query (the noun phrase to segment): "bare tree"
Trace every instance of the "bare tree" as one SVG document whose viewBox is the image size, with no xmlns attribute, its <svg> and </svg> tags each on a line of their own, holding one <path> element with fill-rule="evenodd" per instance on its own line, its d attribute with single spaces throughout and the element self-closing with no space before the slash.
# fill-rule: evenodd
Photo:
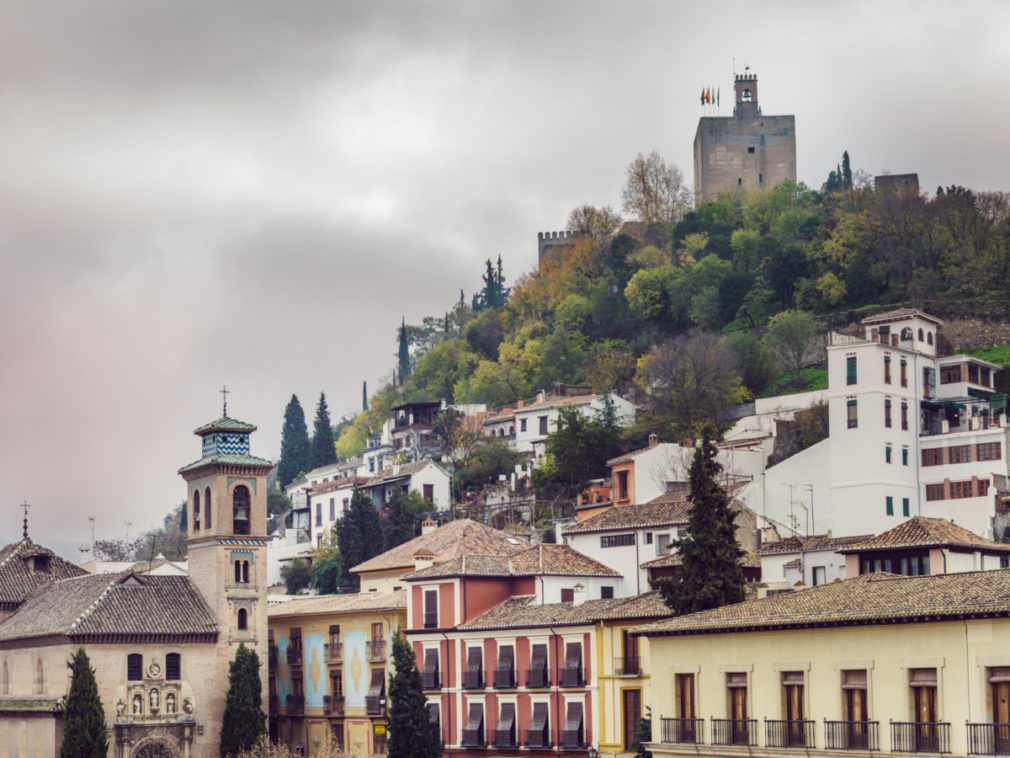
<svg viewBox="0 0 1010 758">
<path fill-rule="evenodd" d="M 599 208 L 584 203 L 572 210 L 567 221 L 567 228 L 571 231 L 588 235 L 594 239 L 600 248 L 604 247 L 609 242 L 620 227 L 623 219 L 609 206 L 605 205 Z"/>
<path fill-rule="evenodd" d="M 677 224 L 692 207 L 692 195 L 684 185 L 683 174 L 674 162 L 667 164 L 657 151 L 653 150 L 647 157 L 639 153 L 627 169 L 627 181 L 622 191 L 623 211 L 634 215 L 645 224 L 664 223 Z"/>
</svg>

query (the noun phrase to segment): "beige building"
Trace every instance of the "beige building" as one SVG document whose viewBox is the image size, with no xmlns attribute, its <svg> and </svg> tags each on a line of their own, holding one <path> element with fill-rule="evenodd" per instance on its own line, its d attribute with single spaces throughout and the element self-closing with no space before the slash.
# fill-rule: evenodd
<svg viewBox="0 0 1010 758">
<path fill-rule="evenodd" d="M 910 577 L 878 573 L 654 623 L 636 629 L 648 639 L 652 673 L 653 752 L 656 758 L 692 755 L 836 755 L 854 752 L 903 753 L 949 753 L 960 756 L 1010 753 L 1010 571 L 993 571 Z"/>
<path fill-rule="evenodd" d="M 796 144 L 794 115 L 765 116 L 758 105 L 757 76 L 745 73 L 735 76 L 735 103 L 733 115 L 729 117 L 702 117 L 699 121 L 694 142 L 695 193 L 696 203 L 712 201 L 722 192 L 769 188 L 787 180 L 796 181 Z"/>
</svg>

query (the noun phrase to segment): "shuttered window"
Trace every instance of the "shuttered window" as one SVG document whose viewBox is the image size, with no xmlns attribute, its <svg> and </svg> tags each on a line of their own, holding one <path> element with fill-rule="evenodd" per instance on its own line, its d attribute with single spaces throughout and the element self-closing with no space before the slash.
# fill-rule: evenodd
<svg viewBox="0 0 1010 758">
<path fill-rule="evenodd" d="M 847 385 L 853 385 L 857 383 L 857 360 L 855 356 L 849 356 L 846 360 L 846 381 Z"/>
<path fill-rule="evenodd" d="M 541 644 L 532 645 L 530 669 L 528 673 L 527 682 L 526 686 L 530 688 L 540 688 L 550 686 L 548 663 L 548 656 L 547 645 Z"/>
<path fill-rule="evenodd" d="M 495 747 L 516 747 L 515 703 L 502 703 L 501 706 L 499 720 L 495 732 Z"/>
<path fill-rule="evenodd" d="M 584 746 L 583 713 L 583 708 L 581 703 L 574 703 L 568 702 L 567 707 L 565 724 L 562 734 L 562 747 L 569 748 L 577 748 Z"/>
<path fill-rule="evenodd" d="M 423 685 L 424 689 L 437 689 L 440 687 L 439 674 L 439 651 L 436 649 L 428 649 L 424 651 L 424 666 L 422 675 Z"/>
<path fill-rule="evenodd" d="M 180 654 L 176 653 L 170 653 L 166 655 L 166 680 L 179 680 L 181 677 L 181 663 Z"/>
<path fill-rule="evenodd" d="M 462 745 L 467 746 L 477 747 L 484 745 L 484 728 L 483 705 L 476 703 L 469 704 L 467 721 L 463 731 L 463 736 Z"/>
<path fill-rule="evenodd" d="M 433 589 L 424 591 L 424 613 L 423 624 L 424 628 L 438 628 L 438 591 Z"/>
<path fill-rule="evenodd" d="M 129 654 L 127 662 L 128 666 L 128 680 L 133 681 L 138 681 L 143 679 L 143 656 L 140 654 Z"/>
<path fill-rule="evenodd" d="M 515 688 L 514 649 L 512 645 L 503 645 L 499 647 L 499 652 L 495 675 L 494 686 L 497 688 Z"/>
<path fill-rule="evenodd" d="M 582 666 L 582 645 L 579 643 L 567 643 L 566 650 L 565 665 L 562 678 L 562 686 L 576 687 L 583 685 Z"/>
<path fill-rule="evenodd" d="M 546 748 L 551 746 L 548 721 L 549 707 L 547 703 L 534 703 L 531 724 L 527 737 L 527 747 Z"/>
<path fill-rule="evenodd" d="M 637 740 L 636 736 L 638 720 L 640 719 L 642 714 L 641 703 L 641 690 L 635 689 L 623 690 L 623 726 L 624 746 L 625 750 L 633 750 L 632 746 Z"/>
<path fill-rule="evenodd" d="M 467 659 L 466 668 L 464 672 L 464 688 L 479 688 L 483 687 L 482 674 L 482 649 L 479 647 L 470 647 L 467 652 Z"/>
</svg>

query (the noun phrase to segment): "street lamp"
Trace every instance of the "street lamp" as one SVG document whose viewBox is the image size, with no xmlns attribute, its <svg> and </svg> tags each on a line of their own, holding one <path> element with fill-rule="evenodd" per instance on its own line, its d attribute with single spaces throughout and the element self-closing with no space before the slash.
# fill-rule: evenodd
<svg viewBox="0 0 1010 758">
<path fill-rule="evenodd" d="M 598 758 L 599 754 L 597 750 L 594 747 L 590 746 L 588 750 L 588 758 Z"/>
</svg>

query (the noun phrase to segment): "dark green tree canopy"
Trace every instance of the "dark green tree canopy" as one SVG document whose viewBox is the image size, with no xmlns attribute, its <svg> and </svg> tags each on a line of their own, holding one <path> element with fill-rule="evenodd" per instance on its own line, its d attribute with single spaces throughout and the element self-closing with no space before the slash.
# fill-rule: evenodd
<svg viewBox="0 0 1010 758">
<path fill-rule="evenodd" d="M 287 593 L 293 595 L 310 586 L 313 575 L 312 568 L 307 560 L 303 558 L 299 558 L 281 567 L 281 578 L 285 582 Z"/>
<path fill-rule="evenodd" d="M 441 752 L 441 741 L 435 725 L 430 722 L 420 674 L 413 649 L 398 628 L 393 640 L 392 657 L 394 672 L 389 683 L 389 725 L 388 758 L 438 758 Z"/>
<path fill-rule="evenodd" d="M 282 489 L 286 487 L 300 474 L 310 470 L 311 456 L 309 439 L 303 410 L 297 397 L 294 393 L 285 409 L 284 422 L 282 430 L 281 455 L 278 465 L 277 477 Z"/>
<path fill-rule="evenodd" d="M 577 408 L 569 406 L 560 409 L 555 430 L 548 435 L 545 445 L 546 451 L 553 461 L 555 469 L 553 475 L 557 482 L 566 484 L 577 490 L 583 488 L 589 480 L 606 474 L 606 462 L 618 453 L 620 441 L 619 430 L 616 424 L 613 401 L 605 403 L 604 408 L 597 418 L 588 417 Z"/>
<path fill-rule="evenodd" d="M 266 717 L 261 708 L 262 701 L 261 694 L 262 689 L 259 671 L 261 665 L 257 653 L 240 643 L 234 660 L 230 662 L 229 684 L 221 730 L 220 753 L 222 757 L 232 756 L 249 749 L 266 730 L 265 723 Z"/>
<path fill-rule="evenodd" d="M 311 455 L 310 470 L 322 466 L 336 462 L 336 456 L 331 421 L 326 401 L 325 394 L 321 392 L 315 415 L 313 436 L 311 443 Z"/>
<path fill-rule="evenodd" d="M 64 704 L 64 730 L 60 758 L 105 758 L 108 747 L 108 736 L 103 707 L 99 696 L 94 670 L 84 649 L 80 647 L 67 665 L 71 672 L 70 690 Z"/>
<path fill-rule="evenodd" d="M 384 545 L 386 550 L 393 548 L 414 538 L 414 518 L 409 508 L 407 494 L 401 489 L 397 488 L 386 502 L 386 521 L 384 531 Z"/>
<path fill-rule="evenodd" d="M 406 323 L 403 317 L 401 325 L 398 331 L 398 372 L 397 376 L 398 384 L 401 386 L 405 383 L 410 374 L 410 358 Z"/>
<path fill-rule="evenodd" d="M 355 490 L 348 508 L 336 525 L 337 543 L 346 578 L 347 584 L 357 590 L 359 583 L 358 577 L 349 571 L 357 565 L 381 553 L 385 548 L 382 522 L 378 511 L 370 498 L 362 489 Z"/>
<path fill-rule="evenodd" d="M 700 446 L 696 450 L 689 473 L 691 510 L 686 537 L 676 543 L 682 558 L 681 568 L 674 577 L 663 579 L 656 583 L 669 607 L 678 615 L 696 612 L 743 601 L 745 596 L 743 572 L 739 560 L 743 553 L 736 539 L 734 518 L 737 512 L 731 508 L 729 496 L 716 480 L 722 468 L 716 461 L 717 450 L 713 442 L 714 430 L 707 426 Z"/>
</svg>

